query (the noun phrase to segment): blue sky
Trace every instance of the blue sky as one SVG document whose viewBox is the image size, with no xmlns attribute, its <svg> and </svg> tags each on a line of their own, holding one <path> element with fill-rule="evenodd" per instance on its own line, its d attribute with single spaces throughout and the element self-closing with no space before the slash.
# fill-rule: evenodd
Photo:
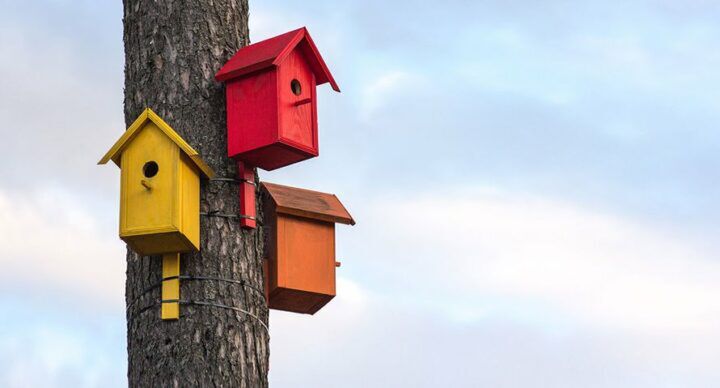
<svg viewBox="0 0 720 388">
<path fill-rule="evenodd" d="M 270 173 L 261 172 L 261 179 L 337 193 L 359 223 L 353 227 L 338 227 L 339 296 L 313 317 L 271 313 L 271 384 L 280 387 L 450 386 L 465 387 L 711 387 L 720 379 L 716 363 L 720 355 L 720 274 L 718 157 L 720 110 L 720 5 L 711 1 L 626 1 L 618 4 L 596 1 L 449 1 L 441 2 L 338 1 L 250 2 L 251 41 L 258 41 L 303 25 L 307 26 L 344 92 L 336 94 L 326 85 L 319 89 L 320 157 Z M 0 387 L 125 386 L 124 246 L 117 238 L 118 170 L 94 164 L 124 129 L 122 114 L 123 52 L 120 1 L 0 1 L 0 121 L 4 147 L 0 167 L 0 297 L 0 361 Z"/>
</svg>

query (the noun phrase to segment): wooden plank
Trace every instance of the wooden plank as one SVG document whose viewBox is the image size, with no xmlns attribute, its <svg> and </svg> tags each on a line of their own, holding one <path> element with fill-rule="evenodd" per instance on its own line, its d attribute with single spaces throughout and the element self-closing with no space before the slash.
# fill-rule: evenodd
<svg viewBox="0 0 720 388">
<path fill-rule="evenodd" d="M 179 319 L 180 282 L 178 278 L 180 274 L 180 253 L 163 254 L 162 271 L 163 280 L 169 277 L 176 277 L 173 279 L 162 281 L 162 289 L 161 298 L 162 300 L 161 315 L 162 320 L 175 320 Z"/>
<path fill-rule="evenodd" d="M 251 229 L 256 228 L 256 209 L 255 192 L 256 188 L 255 183 L 255 175 L 253 167 L 238 161 L 237 164 L 238 178 L 241 179 L 239 191 L 239 201 L 240 215 L 248 217 L 249 218 L 240 218 L 240 223 L 241 227 Z"/>
<path fill-rule="evenodd" d="M 282 67 L 278 69 L 278 104 L 279 134 L 281 139 L 290 141 L 301 145 L 317 154 L 318 148 L 317 134 L 318 132 L 317 123 L 313 116 L 313 106 L 315 99 L 315 76 L 306 61 L 298 51 L 293 51 L 287 58 Z M 296 102 L 307 99 L 308 103 L 298 105 Z"/>
<path fill-rule="evenodd" d="M 97 164 L 106 164 L 110 159 L 120 167 L 120 161 L 124 150 L 130 143 L 134 141 L 135 136 L 141 132 L 147 127 L 146 122 L 152 122 L 159 129 L 183 151 L 188 155 L 198 169 L 205 177 L 210 178 L 214 177 L 214 171 L 206 164 L 195 150 L 183 139 L 163 120 L 149 108 L 146 108 L 116 142 Z"/>
<path fill-rule="evenodd" d="M 279 215 L 276 219 L 276 227 L 269 231 L 275 236 L 274 241 L 278 248 L 269 252 L 269 273 L 270 279 L 269 308 L 306 314 L 313 314 L 333 298 L 336 294 L 335 281 L 335 253 L 334 232 L 335 224 L 316 220 L 291 216 Z"/>
<path fill-rule="evenodd" d="M 227 82 L 233 79 L 245 76 L 270 66 L 281 66 L 291 52 L 299 48 L 318 79 L 318 84 L 330 83 L 333 90 L 340 92 L 339 87 L 306 28 L 302 28 L 285 33 L 275 37 L 252 44 L 238 50 L 233 56 L 215 75 L 215 79 L 222 82 Z"/>
<path fill-rule="evenodd" d="M 354 225 L 355 221 L 336 196 L 332 194 L 275 184 L 263 181 L 262 185 L 274 202 L 278 213 L 293 215 L 329 222 L 335 222 Z"/>
<path fill-rule="evenodd" d="M 278 221 L 278 250 L 277 254 L 278 270 L 278 283 L 282 287 L 323 294 L 335 295 L 335 227 L 333 223 L 320 222 L 316 220 L 301 218 L 293 216 L 279 216 Z"/>
</svg>

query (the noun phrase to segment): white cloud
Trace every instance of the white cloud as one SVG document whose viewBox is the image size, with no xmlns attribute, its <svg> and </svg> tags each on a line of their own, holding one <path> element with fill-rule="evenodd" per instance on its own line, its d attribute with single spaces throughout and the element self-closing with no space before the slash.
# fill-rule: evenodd
<svg viewBox="0 0 720 388">
<path fill-rule="evenodd" d="M 126 385 L 124 367 L 126 366 L 123 333 L 124 323 L 113 316 L 110 320 L 97 314 L 76 316 L 60 314 L 47 303 L 36 305 L 13 306 L 13 304 L 0 303 L 3 308 L 14 307 L 12 318 L 0 320 L 0 327 L 5 335 L 0 335 L 0 387 L 110 387 Z M 32 310 L 44 306 L 41 315 Z"/>
<path fill-rule="evenodd" d="M 553 329 L 495 314 L 473 322 L 452 322 L 439 311 L 420 310 L 398 298 L 397 294 L 373 290 L 354 280 L 340 278 L 337 297 L 313 317 L 272 311 L 270 384 L 277 387 L 363 387 L 372 386 L 423 387 L 451 386 L 456 387 L 577 387 L 700 386 L 719 377 L 714 364 L 720 348 L 720 337 L 715 330 L 686 331 L 673 329 L 660 333 L 638 333 L 586 325 L 558 325 Z M 446 282 L 437 281 L 431 291 L 442 293 Z M 411 271 L 406 277 L 417 275 Z"/>
<path fill-rule="evenodd" d="M 409 94 L 411 95 L 416 92 L 420 92 L 423 86 L 427 84 L 425 80 L 422 76 L 405 71 L 398 70 L 386 72 L 378 76 L 371 82 L 362 89 L 361 111 L 359 116 L 366 120 L 370 120 L 376 111 L 387 105 L 389 100 L 394 99 L 401 99 Z"/>
<path fill-rule="evenodd" d="M 251 33 L 251 43 L 255 43 L 264 40 L 291 30 L 297 28 L 301 27 L 301 25 L 294 25 L 295 22 L 290 15 L 277 9 L 269 10 L 261 7 L 251 9 L 249 17 L 249 30 Z"/>
<path fill-rule="evenodd" d="M 313 317 L 272 313 L 272 373 L 275 384 L 289 386 L 551 386 L 709 386 L 718 379 L 716 364 L 720 347 L 719 323 L 717 250 L 664 227 L 595 209 L 530 195 L 473 189 L 420 193 L 407 189 L 395 198 L 385 198 L 362 212 L 364 196 L 399 188 L 398 184 L 433 185 L 435 176 L 425 176 L 426 181 L 378 181 L 359 190 L 350 204 L 359 223 L 353 230 L 339 228 L 338 249 L 344 263 L 338 285 L 339 297 Z M 344 91 L 360 90 L 360 116 L 368 119 L 384 107 L 401 125 L 382 127 L 410 130 L 443 112 L 468 125 L 461 138 L 470 144 L 481 138 L 494 148 L 506 127 L 483 124 L 495 133 L 482 131 L 462 111 L 482 107 L 465 88 L 448 87 L 459 97 L 449 101 L 420 89 L 433 77 L 441 80 L 459 70 L 462 84 L 567 106 L 581 99 L 592 120 L 571 122 L 572 130 L 592 129 L 606 111 L 620 119 L 620 134 L 639 129 L 635 123 L 664 111 L 651 103 L 645 113 L 629 102 L 670 98 L 674 112 L 688 110 L 697 121 L 696 107 L 712 103 L 713 65 L 713 28 L 697 35 L 675 22 L 667 35 L 681 37 L 667 48 L 665 38 L 633 41 L 604 35 L 613 18 L 597 18 L 593 8 L 568 19 L 567 8 L 487 6 L 468 15 L 484 17 L 481 30 L 471 23 L 447 24 L 436 33 L 422 35 L 450 46 L 448 55 L 435 55 L 436 63 L 420 61 L 429 51 L 426 39 L 402 39 L 378 26 L 377 6 L 358 5 L 368 16 L 363 27 L 352 31 L 356 19 L 329 24 L 328 17 L 338 4 L 329 3 L 325 12 L 312 13 L 306 4 L 250 10 L 254 42 L 299 26 L 298 20 L 318 20 L 310 29 L 332 68 L 332 54 L 346 61 L 347 77 L 336 74 Z M 120 64 L 112 68 L 113 77 L 89 73 L 109 51 L 80 53 L 71 41 L 34 25 L 6 25 L 0 40 L 5 55 L 0 60 L 0 112 L 6 144 L 3 173 L 17 173 L 21 182 L 39 182 L 26 171 L 49 175 L 73 188 L 88 182 L 115 194 L 117 170 L 95 168 L 95 161 L 122 130 Z M 124 245 L 82 201 L 79 191 L 11 192 L 0 186 L 0 292 L 20 301 L 28 293 L 81 296 L 83 301 L 123 303 Z M 4 364 L 19 368 L 18 385 L 29 385 L 24 379 L 69 367 L 90 374 L 92 365 L 73 339 L 59 338 L 65 330 L 34 331 L 21 341 L 12 342 L 18 331 L 4 329 L 0 341 Z M 541 123 L 516 102 L 512 106 L 521 128 L 541 128 L 543 140 L 529 132 L 512 132 L 509 138 L 525 136 L 525 145 L 504 153 L 534 154 L 552 144 L 574 152 L 566 159 L 570 173 L 553 178 L 563 180 L 587 163 L 570 133 L 552 132 L 555 122 Z M 462 148 L 449 137 L 433 137 L 442 147 L 432 163 L 443 163 L 436 171 L 456 169 Z M 398 168 L 394 153 L 368 147 L 357 153 L 384 165 L 392 176 L 412 173 Z M 644 170 L 620 174 L 641 183 L 623 182 L 625 193 L 669 177 Z M 51 349 L 70 349 L 65 365 L 38 344 L 35 357 L 15 357 L 37 338 Z M 603 3 L 599 7 L 621 12 L 634 28 L 647 30 L 647 12 L 627 12 Z M 662 144 L 651 143 L 646 156 L 665 172 L 672 160 L 662 157 Z M 424 158 L 417 145 L 382 134 L 371 143 L 402 144 Z M 523 170 L 507 172 L 495 156 L 487 176 L 520 176 Z M 416 8 L 404 19 L 417 28 L 418 12 L 436 17 L 436 10 Z M 683 195 L 713 191 L 692 181 Z M 28 70 L 50 58 L 53 70 L 38 73 Z M 417 103 L 406 98 L 427 99 L 432 109 L 417 113 Z M 585 151 L 593 153 L 604 146 L 590 135 Z M 470 182 L 474 174 L 458 170 L 449 175 Z M 399 104 L 413 112 L 410 121 L 395 111 Z M 709 164 L 696 155 L 687 171 Z M 546 184 L 556 166 L 540 166 Z M 671 144 L 687 160 L 689 146 Z M 613 156 L 631 166 L 638 161 L 622 154 Z M 368 132 L 350 125 L 342 136 Z M 388 18 L 389 25 L 403 32 L 409 27 Z M 417 170 L 423 161 L 419 156 L 405 163 Z M 661 123 L 652 130 L 661 132 L 674 124 Z M 600 174 L 598 186 L 614 183 Z M 340 111 L 343 121 L 359 113 Z M 460 25 L 472 33 L 454 35 Z M 499 33 L 477 40 L 495 27 Z M 382 46 L 400 49 L 383 55 Z M 565 112 L 582 116 L 579 106 Z M 713 143 L 705 131 L 703 145 Z M 341 153 L 358 147 L 350 142 Z M 73 113 L 85 114 L 80 124 Z M 93 338 L 82 346 L 97 346 Z M 619 105 L 632 107 L 618 113 Z"/>
<path fill-rule="evenodd" d="M 687 330 L 715 328 L 720 322 L 720 302 L 715 297 L 719 292 L 720 263 L 712 259 L 716 254 L 678 233 L 630 219 L 570 204 L 527 195 L 469 189 L 461 191 L 433 193 L 397 200 L 390 198 L 376 204 L 363 222 L 372 227 L 363 230 L 362 241 L 373 241 L 374 250 L 357 247 L 370 257 L 357 260 L 373 260 L 373 265 L 383 265 L 384 281 L 391 277 L 396 285 L 393 290 L 413 296 L 451 315 L 477 318 L 495 314 L 519 314 L 524 319 L 556 320 L 632 330 Z"/>
<path fill-rule="evenodd" d="M 339 279 L 338 296 L 314 317 L 275 312 L 271 315 L 271 382 L 276 386 L 310 387 L 353 386 L 416 386 L 578 387 L 701 386 L 718 378 L 715 365 L 720 347 L 720 305 L 715 299 L 720 268 L 714 261 L 716 249 L 675 230 L 593 208 L 536 196 L 493 189 L 466 188 L 439 192 L 389 195 L 354 213 L 359 221 L 354 230 L 339 232 L 338 255 L 343 258 L 342 277 L 364 272 L 362 276 Z"/>
<path fill-rule="evenodd" d="M 79 43 L 80 38 L 66 33 L 47 34 L 40 27 L 42 18 L 27 20 L 14 20 L 8 15 L 0 15 L 0 22 L 0 94 L 0 130 L 4 146 L 3 160 L 13 161 L 13 167 L 6 163 L 0 167 L 0 176 L 18 186 L 32 185 L 37 180 L 79 184 L 87 183 L 89 179 L 98 178 L 108 183 L 95 164 L 106 150 L 125 128 L 122 115 L 122 61 L 116 51 L 100 54 L 84 50 Z M 95 43 L 103 43 L 99 36 Z M 39 64 L 50 64 L 44 67 Z"/>
<path fill-rule="evenodd" d="M 83 302 L 102 304 L 122 305 L 124 290 L 125 264 L 125 247 L 115 234 L 109 234 L 106 227 L 97 223 L 96 218 L 89 210 L 70 195 L 61 191 L 45 188 L 45 190 L 29 194 L 23 194 L 0 191 L 0 265 L 4 269 L 0 273 L 3 293 L 29 293 L 33 295 L 48 294 L 80 296 Z"/>
</svg>

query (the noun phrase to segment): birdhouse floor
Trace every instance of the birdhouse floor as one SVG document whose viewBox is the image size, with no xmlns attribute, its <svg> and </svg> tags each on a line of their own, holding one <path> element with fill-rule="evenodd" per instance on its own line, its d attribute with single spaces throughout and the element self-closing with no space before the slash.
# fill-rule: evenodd
<svg viewBox="0 0 720 388">
<path fill-rule="evenodd" d="M 314 314 L 335 297 L 330 295 L 279 287 L 270 293 L 270 308 L 274 309 L 307 314 Z"/>
<path fill-rule="evenodd" d="M 135 252 L 140 252 L 144 255 L 152 255 L 175 252 L 185 252 L 198 250 L 193 243 L 183 234 L 176 230 L 168 232 L 152 234 L 120 235 L 120 236 Z"/>
</svg>

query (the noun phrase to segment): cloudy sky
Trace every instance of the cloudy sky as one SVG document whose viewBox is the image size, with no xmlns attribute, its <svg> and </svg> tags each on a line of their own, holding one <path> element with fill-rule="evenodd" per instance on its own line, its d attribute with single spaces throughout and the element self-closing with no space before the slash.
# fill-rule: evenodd
<svg viewBox="0 0 720 388">
<path fill-rule="evenodd" d="M 337 193 L 359 222 L 355 227 L 338 226 L 339 296 L 313 317 L 271 313 L 271 385 L 278 387 L 712 387 L 720 382 L 720 240 L 719 130 L 720 110 L 720 3 L 702 0 L 568 1 L 351 1 L 251 1 L 251 39 L 255 42 L 303 25 L 308 27 L 344 92 L 338 95 L 325 85 L 319 89 L 321 157 L 271 173 L 261 173 L 261 179 Z M 120 0 L 0 1 L 0 312 L 0 387 L 101 387 L 125 385 L 124 246 L 117 238 L 118 170 L 94 164 L 124 129 L 122 114 L 123 53 Z"/>
</svg>

